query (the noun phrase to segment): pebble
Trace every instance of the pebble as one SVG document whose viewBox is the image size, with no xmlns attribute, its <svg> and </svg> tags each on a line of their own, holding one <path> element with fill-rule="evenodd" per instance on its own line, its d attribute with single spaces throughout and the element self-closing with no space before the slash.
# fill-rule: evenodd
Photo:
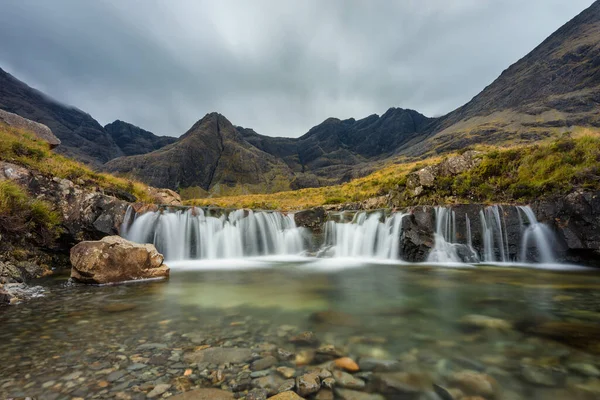
<svg viewBox="0 0 600 400">
<path fill-rule="evenodd" d="M 335 366 L 350 372 L 356 372 L 360 370 L 359 366 L 355 361 L 348 357 L 343 357 L 335 360 Z"/>
<path fill-rule="evenodd" d="M 135 371 L 143 369 L 147 367 L 147 365 L 142 363 L 136 363 L 129 365 L 127 368 L 127 370 L 131 371 Z"/>
<path fill-rule="evenodd" d="M 287 379 L 292 378 L 295 376 L 296 372 L 294 368 L 292 368 L 283 366 L 277 368 L 277 372 L 283 377 Z"/>
<path fill-rule="evenodd" d="M 346 372 L 338 370 L 333 372 L 333 377 L 335 381 L 336 386 L 337 386 L 349 389 L 361 389 L 365 388 L 365 383 L 362 379 L 357 378 Z"/>
<path fill-rule="evenodd" d="M 271 356 L 267 356 L 267 357 L 259 359 L 255 361 L 251 364 L 250 368 L 255 371 L 263 370 L 267 369 L 276 364 L 277 364 L 278 360 L 275 357 Z"/>
<path fill-rule="evenodd" d="M 346 389 L 339 388 L 334 391 L 340 400 L 385 400 L 386 398 L 379 394 L 374 394 L 357 391 Z M 389 397 L 392 398 L 397 398 L 395 397 Z"/>
<path fill-rule="evenodd" d="M 171 388 L 171 384 L 158 384 L 147 395 L 148 398 L 153 398 L 159 396 L 163 394 L 169 389 Z"/>
<path fill-rule="evenodd" d="M 309 395 L 317 392 L 320 388 L 320 379 L 318 375 L 314 373 L 309 373 L 298 377 L 296 380 L 296 385 L 297 391 L 300 396 L 305 397 Z"/>
<path fill-rule="evenodd" d="M 472 371 L 462 371 L 452 375 L 449 380 L 452 386 L 460 388 L 465 394 L 470 395 L 480 396 L 493 398 L 495 394 L 498 385 L 494 378 L 485 374 Z"/>
<path fill-rule="evenodd" d="M 600 377 L 600 371 L 598 368 L 591 364 L 579 363 L 572 363 L 574 364 L 569 364 L 567 367 L 568 369 L 577 373 L 584 376 L 593 377 Z"/>
</svg>

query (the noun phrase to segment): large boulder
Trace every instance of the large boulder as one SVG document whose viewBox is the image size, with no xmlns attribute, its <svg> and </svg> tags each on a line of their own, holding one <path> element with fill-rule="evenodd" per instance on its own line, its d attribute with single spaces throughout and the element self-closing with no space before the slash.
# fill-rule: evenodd
<svg viewBox="0 0 600 400">
<path fill-rule="evenodd" d="M 33 121 L 22 117 L 16 114 L 5 111 L 0 109 L 0 121 L 10 126 L 30 132 L 34 133 L 38 138 L 43 140 L 49 144 L 51 149 L 57 146 L 62 142 L 54 134 L 48 126 Z"/>
<path fill-rule="evenodd" d="M 70 256 L 72 266 L 71 273 L 72 278 L 83 283 L 98 284 L 115 283 L 140 279 L 159 278 L 169 277 L 169 268 L 163 262 L 164 258 L 152 244 L 139 244 L 131 242 L 118 236 L 108 236 L 98 241 L 85 241 L 78 244 L 71 249 Z"/>
</svg>

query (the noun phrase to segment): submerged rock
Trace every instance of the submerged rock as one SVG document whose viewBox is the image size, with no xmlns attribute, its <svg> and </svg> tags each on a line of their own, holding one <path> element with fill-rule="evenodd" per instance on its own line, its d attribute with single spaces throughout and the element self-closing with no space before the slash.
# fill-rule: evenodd
<svg viewBox="0 0 600 400">
<path fill-rule="evenodd" d="M 216 365 L 227 363 L 236 364 L 248 362 L 252 357 L 252 352 L 250 349 L 242 348 L 209 348 L 186 354 L 184 356 L 185 361 L 192 363 L 203 363 L 218 364 Z"/>
<path fill-rule="evenodd" d="M 79 282 L 95 284 L 115 283 L 139 279 L 160 278 L 168 277 L 169 269 L 163 262 L 164 257 L 150 244 L 137 244 L 117 236 L 110 236 L 97 241 L 88 241 L 82 242 L 73 247 L 70 255 L 72 266 L 71 277 Z"/>
<path fill-rule="evenodd" d="M 224 390 L 208 388 L 204 388 L 182 393 L 168 398 L 174 400 L 231 400 L 235 398 L 232 392 L 224 391 Z"/>
</svg>

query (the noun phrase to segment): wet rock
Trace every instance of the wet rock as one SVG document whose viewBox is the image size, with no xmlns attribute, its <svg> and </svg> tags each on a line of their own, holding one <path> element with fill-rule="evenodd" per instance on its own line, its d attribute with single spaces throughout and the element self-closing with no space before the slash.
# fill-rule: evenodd
<svg viewBox="0 0 600 400">
<path fill-rule="evenodd" d="M 122 370 L 118 370 L 109 374 L 106 379 L 110 382 L 114 382 L 118 380 L 127 374 L 127 372 Z"/>
<path fill-rule="evenodd" d="M 314 396 L 314 400 L 334 400 L 335 397 L 333 391 L 329 389 L 322 389 Z"/>
<path fill-rule="evenodd" d="M 433 387 L 434 391 L 438 397 L 442 400 L 454 400 L 454 397 L 451 392 L 447 389 L 441 386 L 434 384 L 433 383 Z M 462 391 L 461 393 L 461 398 L 462 396 Z"/>
<path fill-rule="evenodd" d="M 267 369 L 276 364 L 277 364 L 278 360 L 275 357 L 271 356 L 266 356 L 268 357 L 262 358 L 253 362 L 252 363 L 250 368 L 254 371 L 263 370 Z"/>
<path fill-rule="evenodd" d="M 490 376 L 485 374 L 472 371 L 461 371 L 450 376 L 449 381 L 451 385 L 460 389 L 467 395 L 480 396 L 488 398 L 494 398 L 498 387 L 496 380 Z"/>
<path fill-rule="evenodd" d="M 550 339 L 566 344 L 573 347 L 582 349 L 594 354 L 600 354 L 600 324 L 575 321 L 556 321 L 540 319 L 528 317 L 519 322 L 515 325 L 517 329 L 525 333 Z"/>
<path fill-rule="evenodd" d="M 374 373 L 371 383 L 371 390 L 382 394 L 389 399 L 397 398 L 410 400 L 419 398 L 422 391 L 427 390 L 432 387 L 431 379 L 427 376 L 422 374 L 399 372 L 391 373 Z"/>
<path fill-rule="evenodd" d="M 298 352 L 295 356 L 295 363 L 299 366 L 311 364 L 315 358 L 315 350 L 311 349 L 303 349 Z"/>
<path fill-rule="evenodd" d="M 267 390 L 259 388 L 255 388 L 255 389 L 250 390 L 246 396 L 246 400 L 266 400 L 268 395 L 268 394 Z"/>
<path fill-rule="evenodd" d="M 282 366 L 284 367 L 279 367 L 277 368 L 277 372 L 283 377 L 287 379 L 294 377 L 296 372 L 295 369 L 288 367 Z"/>
<path fill-rule="evenodd" d="M 276 395 L 268 398 L 268 400 L 304 400 L 304 398 L 299 396 L 299 395 L 292 391 L 286 391 L 288 392 L 283 392 Z"/>
<path fill-rule="evenodd" d="M 140 363 L 136 363 L 129 365 L 127 368 L 128 371 L 135 371 L 146 368 L 147 366 L 146 364 Z"/>
<path fill-rule="evenodd" d="M 310 374 L 305 374 L 301 376 L 296 379 L 296 385 L 297 391 L 300 396 L 305 397 L 309 395 L 317 392 L 320 388 L 320 379 L 318 375 L 314 373 L 308 373 Z"/>
<path fill-rule="evenodd" d="M 572 363 L 567 366 L 568 369 L 579 374 L 583 376 L 594 377 L 600 377 L 600 370 L 595 366 L 591 364 L 581 363 Z"/>
<path fill-rule="evenodd" d="M 248 362 L 252 359 L 252 350 L 245 348 L 210 348 L 184 354 L 184 360 L 189 363 L 207 363 L 219 365 L 225 363 L 238 364 Z"/>
<path fill-rule="evenodd" d="M 323 345 L 316 350 L 315 355 L 315 362 L 319 363 L 323 363 L 327 361 L 331 361 L 344 355 L 343 353 L 332 345 Z"/>
<path fill-rule="evenodd" d="M 205 389 L 198 389 L 191 391 L 185 392 L 168 398 L 174 400 L 233 400 L 234 398 L 233 393 L 226 391 L 218 389 L 207 388 Z"/>
<path fill-rule="evenodd" d="M 101 308 L 103 312 L 104 311 L 110 313 L 116 313 L 128 311 L 135 309 L 137 306 L 136 304 L 128 303 L 116 303 L 112 304 L 109 304 Z"/>
<path fill-rule="evenodd" d="M 386 398 L 379 394 L 374 394 L 357 391 L 347 389 L 337 388 L 335 392 L 339 399 L 344 400 L 385 400 Z"/>
<path fill-rule="evenodd" d="M 359 321 L 356 320 L 356 318 L 349 314 L 343 312 L 337 311 L 328 310 L 326 311 L 322 311 L 311 314 L 310 319 L 312 322 L 320 324 L 327 324 L 335 326 L 355 327 L 359 325 Z"/>
<path fill-rule="evenodd" d="M 319 341 L 316 337 L 314 333 L 310 331 L 306 331 L 304 332 L 303 332 L 298 335 L 290 337 L 289 340 L 292 343 L 299 346 L 314 346 L 318 345 Z"/>
<path fill-rule="evenodd" d="M 170 384 L 158 384 L 147 395 L 148 398 L 152 398 L 157 397 L 165 393 L 171 386 Z"/>
<path fill-rule="evenodd" d="M 281 361 L 285 361 L 292 360 L 295 358 L 295 354 L 291 352 L 281 348 L 277 349 L 277 358 Z"/>
<path fill-rule="evenodd" d="M 473 314 L 464 316 L 460 319 L 459 324 L 468 330 L 490 329 L 495 330 L 507 331 L 512 329 L 512 324 L 509 322 L 504 320 L 483 315 L 477 315 Z"/>
<path fill-rule="evenodd" d="M 327 377 L 322 380 L 322 387 L 328 388 L 331 389 L 334 387 L 335 383 L 335 379 L 332 377 Z"/>
<path fill-rule="evenodd" d="M 98 284 L 109 283 L 114 283 L 139 279 L 158 278 L 168 277 L 169 269 L 163 262 L 163 256 L 157 252 L 155 246 L 148 244 L 139 244 L 131 242 L 118 236 L 110 236 L 97 241 L 83 241 L 72 248 L 70 257 L 72 265 L 71 278 L 81 282 Z"/>
<path fill-rule="evenodd" d="M 559 366 L 546 365 L 529 363 L 521 363 L 521 374 L 524 380 L 530 383 L 538 386 L 555 387 L 563 386 L 566 380 L 567 374 L 565 369 Z"/>
<path fill-rule="evenodd" d="M 318 234 L 322 233 L 322 229 L 326 220 L 326 215 L 325 211 L 323 207 L 317 207 L 315 208 L 301 211 L 294 213 L 294 218 L 295 222 L 298 227 L 302 227 L 310 229 L 314 234 Z"/>
<path fill-rule="evenodd" d="M 265 389 L 269 395 L 274 395 L 278 393 L 279 387 L 285 382 L 282 378 L 276 375 L 269 375 L 264 377 L 263 377 L 252 380 L 252 387 L 256 388 Z"/>
<path fill-rule="evenodd" d="M 287 379 L 282 383 L 278 389 L 278 392 L 284 392 L 289 391 L 294 389 L 296 384 L 295 379 Z"/>
<path fill-rule="evenodd" d="M 359 366 L 355 361 L 348 357 L 343 357 L 335 360 L 335 366 L 338 368 L 343 369 L 350 372 L 356 372 L 360 370 Z"/>
<path fill-rule="evenodd" d="M 395 360 L 384 360 L 372 358 L 361 358 L 359 361 L 359 366 L 360 370 L 366 371 L 381 372 L 395 372 L 401 370 L 401 363 Z"/>
<path fill-rule="evenodd" d="M 335 386 L 344 388 L 359 390 L 365 388 L 366 384 L 363 380 L 359 379 L 344 371 L 337 370 L 333 372 L 333 377 L 335 381 Z"/>
</svg>

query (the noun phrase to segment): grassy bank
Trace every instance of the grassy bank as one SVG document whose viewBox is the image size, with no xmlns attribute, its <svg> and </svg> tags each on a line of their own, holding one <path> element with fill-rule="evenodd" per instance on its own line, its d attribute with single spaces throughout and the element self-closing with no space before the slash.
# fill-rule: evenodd
<svg viewBox="0 0 600 400">
<path fill-rule="evenodd" d="M 139 182 L 113 176 L 109 174 L 96 172 L 78 162 L 51 151 L 47 143 L 38 139 L 32 134 L 22 130 L 13 128 L 0 123 L 0 160 L 10 162 L 39 172 L 44 175 L 68 179 L 85 186 L 96 186 L 107 190 L 128 192 L 136 196 L 139 201 L 152 202 L 152 198 L 148 195 L 147 186 Z"/>
<path fill-rule="evenodd" d="M 483 152 L 481 163 L 469 171 L 452 177 L 438 177 L 434 186 L 425 190 L 420 197 L 409 196 L 405 189 L 407 174 L 426 166 L 439 163 L 443 157 L 430 158 L 418 163 L 400 163 L 389 165 L 368 176 L 340 185 L 283 192 L 266 195 L 259 194 L 190 200 L 186 204 L 202 206 L 213 205 L 230 208 L 251 208 L 295 210 L 323 205 L 362 201 L 394 191 L 400 195 L 396 196 L 395 205 L 403 207 L 418 204 L 436 204 L 481 202 L 485 203 L 504 202 L 528 202 L 544 196 L 567 193 L 577 188 L 600 189 L 600 135 L 596 132 L 586 131 L 571 135 L 566 133 L 562 138 L 534 145 L 498 149 L 491 147 L 478 146 L 473 149 Z"/>
</svg>

